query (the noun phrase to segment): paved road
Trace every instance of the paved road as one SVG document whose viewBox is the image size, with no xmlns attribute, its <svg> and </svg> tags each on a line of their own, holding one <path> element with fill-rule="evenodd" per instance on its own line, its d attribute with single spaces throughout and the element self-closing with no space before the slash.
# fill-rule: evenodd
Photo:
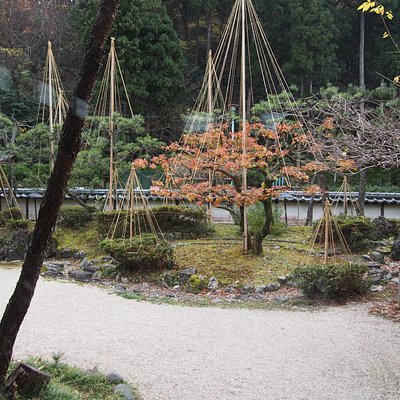
<svg viewBox="0 0 400 400">
<path fill-rule="evenodd" d="M 52 353 L 64 352 L 64 361 L 83 368 L 99 367 L 102 372 L 116 371 L 138 386 L 145 400 L 304 400 L 400 400 L 400 325 L 368 315 L 364 307 L 332 308 L 324 311 L 312 312 L 245 310 L 226 310 L 215 308 L 196 308 L 140 303 L 111 295 L 101 289 L 58 282 L 40 281 L 35 297 L 19 336 L 15 349 L 15 355 L 20 358 L 35 355 L 51 357 Z M 0 314 L 4 308 L 18 276 L 18 270 L 0 270 Z"/>
</svg>

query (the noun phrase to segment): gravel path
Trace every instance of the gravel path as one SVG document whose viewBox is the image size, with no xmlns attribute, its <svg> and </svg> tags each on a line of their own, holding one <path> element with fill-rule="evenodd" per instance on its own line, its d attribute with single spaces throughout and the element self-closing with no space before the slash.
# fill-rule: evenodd
<svg viewBox="0 0 400 400">
<path fill-rule="evenodd" d="M 20 358 L 32 355 L 51 357 L 52 353 L 64 352 L 64 361 L 83 368 L 99 367 L 102 372 L 116 371 L 138 386 L 145 400 L 303 400 L 378 400 L 400 400 L 400 325 L 368 315 L 364 306 L 336 308 L 315 312 L 247 310 L 208 308 L 196 308 L 140 303 L 111 295 L 98 288 L 41 280 L 36 294 L 15 346 L 15 356 Z M 0 270 L 0 312 L 1 314 L 18 278 L 19 270 Z"/>
</svg>

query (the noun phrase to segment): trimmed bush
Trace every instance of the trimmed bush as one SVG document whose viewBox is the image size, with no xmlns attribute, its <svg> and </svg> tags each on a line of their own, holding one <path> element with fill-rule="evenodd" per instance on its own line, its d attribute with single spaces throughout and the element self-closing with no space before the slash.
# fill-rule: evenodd
<svg viewBox="0 0 400 400">
<path fill-rule="evenodd" d="M 28 220 L 18 219 L 11 219 L 7 221 L 7 225 L 13 230 L 29 230 L 33 223 L 32 222 Z"/>
<path fill-rule="evenodd" d="M 351 252 L 356 253 L 364 251 L 368 249 L 376 238 L 376 232 L 370 219 L 359 217 L 336 217 L 335 219 Z M 337 230 L 333 228 L 334 240 L 339 247 L 341 243 Z M 322 243 L 324 240 L 324 229 L 319 234 L 318 238 Z M 318 223 L 314 226 L 317 227 Z"/>
<path fill-rule="evenodd" d="M 151 208 L 151 210 L 162 233 L 179 233 L 191 238 L 196 238 L 209 235 L 211 230 L 208 225 L 206 212 L 200 208 L 195 208 L 179 206 L 163 206 Z M 101 212 L 95 213 L 96 228 L 103 237 L 107 236 L 115 226 L 118 218 L 118 223 L 115 229 L 114 238 L 120 238 L 128 234 L 129 226 L 126 222 L 129 211 L 125 210 L 121 211 Z M 142 232 L 151 233 L 148 227 L 148 223 L 146 217 L 147 210 L 139 208 L 136 212 L 140 219 L 140 225 Z"/>
<path fill-rule="evenodd" d="M 0 212 L 0 225 L 3 226 L 10 220 L 22 220 L 23 218 L 22 214 L 20 209 L 16 207 L 13 207 Z"/>
<path fill-rule="evenodd" d="M 92 213 L 91 213 L 86 209 L 80 206 L 73 206 L 69 207 L 65 207 L 61 208 L 59 218 L 59 223 L 61 227 L 68 228 L 80 228 L 85 227 L 88 223 L 92 221 L 93 217 Z"/>
<path fill-rule="evenodd" d="M 293 277 L 299 289 L 309 298 L 338 299 L 343 299 L 352 295 L 364 293 L 368 288 L 370 284 L 367 276 L 368 270 L 368 266 L 364 265 L 340 264 L 335 265 L 315 265 L 300 267 L 296 268 L 293 273 Z"/>
<path fill-rule="evenodd" d="M 106 252 L 121 263 L 120 267 L 128 271 L 150 271 L 166 269 L 170 269 L 173 267 L 174 263 L 172 247 L 167 243 L 163 241 L 159 242 L 155 236 L 150 234 L 145 234 L 132 240 L 126 239 L 103 240 L 100 245 Z"/>
</svg>

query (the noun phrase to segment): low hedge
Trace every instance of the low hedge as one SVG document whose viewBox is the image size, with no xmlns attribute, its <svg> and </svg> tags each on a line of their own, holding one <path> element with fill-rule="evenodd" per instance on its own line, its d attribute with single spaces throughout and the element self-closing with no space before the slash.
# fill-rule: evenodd
<svg viewBox="0 0 400 400">
<path fill-rule="evenodd" d="M 299 289 L 309 298 L 338 299 L 343 299 L 352 295 L 364 293 L 370 285 L 367 275 L 368 271 L 368 266 L 364 265 L 356 265 L 348 264 L 322 265 L 314 265 L 299 267 L 294 270 L 293 277 Z"/>
<path fill-rule="evenodd" d="M 178 206 L 160 206 L 151 209 L 153 216 L 159 227 L 161 232 L 166 233 L 178 233 L 187 234 L 194 238 L 206 236 L 210 234 L 210 229 L 208 225 L 206 212 L 201 208 L 197 208 Z M 112 231 L 110 230 L 115 228 L 114 238 L 120 238 L 127 235 L 130 226 L 126 222 L 129 216 L 129 210 L 121 210 L 123 211 L 100 212 L 94 214 L 96 224 L 96 228 L 101 236 L 106 237 Z M 136 214 L 139 218 L 141 231 L 147 233 L 151 233 L 146 218 L 147 209 L 137 209 Z M 118 218 L 118 225 L 115 225 Z"/>
<path fill-rule="evenodd" d="M 110 255 L 121 263 L 119 267 L 127 271 L 150 271 L 166 269 L 171 269 L 174 265 L 174 261 L 172 248 L 167 242 L 158 240 L 157 237 L 151 234 L 146 234 L 131 239 L 112 239 L 114 240 L 107 239 L 101 242 L 100 246 Z"/>
<path fill-rule="evenodd" d="M 23 218 L 21 211 L 18 207 L 14 207 L 10 208 L 0 212 L 0 226 L 5 226 L 9 220 L 22 220 Z"/>
<path fill-rule="evenodd" d="M 335 220 L 351 252 L 355 253 L 362 252 L 368 249 L 377 236 L 374 226 L 370 219 L 359 217 L 335 217 Z M 334 221 L 332 221 L 334 238 L 337 246 L 340 247 L 341 241 L 338 233 L 334 226 Z M 324 230 L 319 232 L 318 238 L 322 243 L 324 240 Z"/>
<path fill-rule="evenodd" d="M 58 221 L 60 226 L 66 228 L 81 228 L 87 226 L 87 224 L 93 220 L 93 214 L 86 209 L 80 206 L 72 206 L 66 207 L 61 208 L 59 217 Z"/>
</svg>

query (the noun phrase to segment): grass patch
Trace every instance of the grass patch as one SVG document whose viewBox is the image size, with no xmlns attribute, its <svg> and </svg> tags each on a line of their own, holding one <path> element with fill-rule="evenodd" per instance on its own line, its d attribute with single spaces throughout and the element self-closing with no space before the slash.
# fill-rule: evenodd
<svg viewBox="0 0 400 400">
<path fill-rule="evenodd" d="M 240 238 L 241 234 L 240 232 L 240 228 L 236 225 L 232 224 L 212 224 L 212 227 L 213 233 L 212 237 L 225 238 Z"/>
<path fill-rule="evenodd" d="M 76 368 L 71 367 L 59 362 L 55 356 L 56 361 L 48 362 L 38 358 L 29 359 L 26 363 L 51 375 L 51 379 L 47 388 L 41 394 L 39 399 L 43 400 L 121 400 L 122 397 L 113 393 L 113 388 L 115 384 L 108 381 L 105 376 L 99 373 L 89 373 Z M 139 400 L 140 396 L 134 388 L 135 398 Z M 14 368 L 15 364 L 10 367 Z"/>
<path fill-rule="evenodd" d="M 96 230 L 92 221 L 87 227 L 81 228 L 64 228 L 60 227 L 57 229 L 55 237 L 57 238 L 59 248 L 69 248 L 77 250 L 84 250 L 88 257 L 93 258 L 105 255 L 104 251 L 100 248 L 99 244 L 102 239 Z"/>
<path fill-rule="evenodd" d="M 289 227 L 285 233 L 285 240 L 265 239 L 264 244 L 264 256 L 243 255 L 240 241 L 223 241 L 185 242 L 174 248 L 175 259 L 179 269 L 196 266 L 199 275 L 214 276 L 224 285 L 228 285 L 237 282 L 242 285 L 246 284 L 253 285 L 261 285 L 276 282 L 278 276 L 290 273 L 303 262 L 306 256 L 305 252 L 309 247 L 308 243 L 312 233 L 311 228 L 307 227 Z"/>
</svg>

